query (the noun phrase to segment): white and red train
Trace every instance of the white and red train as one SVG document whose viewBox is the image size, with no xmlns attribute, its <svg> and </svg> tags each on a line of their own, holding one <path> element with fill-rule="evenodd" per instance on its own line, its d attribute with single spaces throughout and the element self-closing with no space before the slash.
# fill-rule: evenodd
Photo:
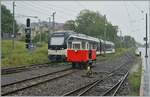
<svg viewBox="0 0 150 97">
<path fill-rule="evenodd" d="M 49 40 L 48 45 L 48 56 L 51 61 L 65 61 L 72 62 L 74 68 L 75 63 L 92 63 L 95 59 L 96 61 L 96 56 L 101 54 L 108 53 L 115 53 L 115 46 L 113 42 L 108 41 L 104 41 L 101 39 L 96 38 L 82 34 L 77 33 L 72 31 L 56 31 L 58 32 L 54 32 Z"/>
</svg>

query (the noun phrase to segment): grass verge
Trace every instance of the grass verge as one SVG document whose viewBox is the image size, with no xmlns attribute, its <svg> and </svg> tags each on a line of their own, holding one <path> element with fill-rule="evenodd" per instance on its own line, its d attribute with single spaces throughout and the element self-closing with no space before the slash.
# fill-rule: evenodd
<svg viewBox="0 0 150 97">
<path fill-rule="evenodd" d="M 124 48 L 117 48 L 115 52 L 115 53 L 106 54 L 105 56 L 103 55 L 101 55 L 97 57 L 97 61 L 101 61 L 108 60 L 108 61 L 116 59 L 120 57 L 125 54 L 125 53 L 129 51 L 130 52 L 134 52 L 134 49 L 132 48 L 128 49 Z"/>
<path fill-rule="evenodd" d="M 4 66 L 4 68 L 11 67 L 15 67 L 34 64 L 39 64 L 48 63 L 49 61 L 47 57 L 48 56 L 47 53 L 48 55 L 47 49 L 47 45 L 46 43 L 42 43 L 42 46 L 35 49 L 32 53 L 28 51 L 25 47 L 25 43 L 20 41 L 15 41 L 15 47 L 16 48 L 12 49 L 12 41 L 10 40 L 2 40 L 2 60 L 1 65 L 2 69 Z"/>
<path fill-rule="evenodd" d="M 139 64 L 139 66 L 136 71 L 135 71 L 131 74 L 130 74 L 128 78 L 129 80 L 130 87 L 130 91 L 129 95 L 132 96 L 139 96 L 139 93 L 141 81 L 142 67 L 141 60 L 142 59 L 138 58 L 135 60 L 139 60 L 137 64 Z"/>
</svg>

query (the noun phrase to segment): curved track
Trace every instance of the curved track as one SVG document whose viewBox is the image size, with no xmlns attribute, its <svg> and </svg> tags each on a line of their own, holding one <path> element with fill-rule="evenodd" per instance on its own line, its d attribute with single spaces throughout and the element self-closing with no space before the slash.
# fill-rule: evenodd
<svg viewBox="0 0 150 97">
<path fill-rule="evenodd" d="M 64 94 L 63 96 L 83 96 L 89 91 L 93 88 L 97 86 L 99 84 L 103 82 L 107 81 L 107 79 L 109 79 L 111 77 L 116 75 L 116 70 L 120 69 L 123 65 L 120 65 L 120 66 L 111 72 L 103 78 L 102 79 L 98 79 L 88 84 L 73 90 Z M 103 96 L 107 95 L 112 95 L 112 96 L 116 95 L 116 94 L 124 81 L 128 75 L 128 70 L 125 74 L 121 74 L 121 78 L 117 80 L 119 81 L 118 82 L 114 84 L 110 87 L 108 88 L 110 89 L 104 90 L 106 91 L 101 94 Z M 114 92 L 110 94 L 109 94 L 110 92 Z"/>
</svg>

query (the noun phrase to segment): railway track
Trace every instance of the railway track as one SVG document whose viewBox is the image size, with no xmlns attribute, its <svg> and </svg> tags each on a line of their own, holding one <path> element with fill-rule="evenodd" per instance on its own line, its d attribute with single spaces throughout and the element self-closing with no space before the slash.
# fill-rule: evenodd
<svg viewBox="0 0 150 97">
<path fill-rule="evenodd" d="M 29 70 L 37 69 L 42 67 L 46 67 L 53 66 L 47 63 L 44 64 L 37 64 L 22 66 L 15 67 L 7 68 L 2 68 L 1 70 L 1 74 L 4 75 L 15 73 L 16 73 Z M 53 64 L 60 64 L 62 63 L 57 62 L 53 62 Z M 66 63 L 65 62 L 65 64 L 66 64 Z"/>
<path fill-rule="evenodd" d="M 63 95 L 64 96 L 87 96 L 85 94 L 93 88 L 100 84 L 101 83 L 105 82 L 106 81 L 111 77 L 115 76 L 116 74 L 116 70 L 120 69 L 122 66 L 120 66 L 114 70 L 107 75 L 101 79 L 98 79 L 90 83 L 78 88 L 68 92 Z M 126 74 L 119 74 L 119 76 L 121 76 L 119 80 L 118 78 L 118 81 L 110 87 L 109 88 L 109 89 L 104 90 L 103 93 L 99 94 L 102 96 L 109 95 L 115 96 L 122 84 L 128 75 L 128 72 L 124 73 Z M 102 83 L 101 87 L 103 85 Z M 92 96 L 91 94 L 90 96 Z"/>
<path fill-rule="evenodd" d="M 116 96 L 117 93 L 123 83 L 127 77 L 129 73 L 128 71 L 121 79 L 122 80 L 120 80 L 109 89 L 104 93 L 103 92 L 102 96 L 106 96 L 110 93 L 112 94 L 109 95 L 114 96 Z M 115 90 L 114 91 L 114 92 L 111 91 Z M 111 93 L 111 92 L 112 92 L 113 93 Z"/>
<path fill-rule="evenodd" d="M 27 89 L 32 87 L 37 86 L 41 84 L 45 84 L 44 83 L 58 79 L 73 73 L 77 71 L 75 70 L 70 69 L 66 69 L 64 70 L 58 71 L 51 73 L 46 74 L 44 75 L 38 76 L 31 78 L 23 80 L 22 80 L 12 83 L 4 85 L 1 86 L 1 95 L 3 96 L 10 95 L 17 92 Z"/>
<path fill-rule="evenodd" d="M 1 70 L 1 74 L 4 75 L 9 74 L 16 73 L 28 70 L 31 70 L 36 68 L 47 67 L 50 65 L 48 64 L 36 64 L 36 65 L 22 66 L 18 67 L 6 68 L 2 68 Z"/>
</svg>

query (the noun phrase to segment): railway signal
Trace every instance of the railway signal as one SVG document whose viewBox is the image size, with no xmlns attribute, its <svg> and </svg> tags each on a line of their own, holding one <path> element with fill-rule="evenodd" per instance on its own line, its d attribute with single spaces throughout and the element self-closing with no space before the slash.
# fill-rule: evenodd
<svg viewBox="0 0 150 97">
<path fill-rule="evenodd" d="M 26 48 L 28 48 L 29 50 L 30 46 L 28 45 L 30 45 L 32 41 L 31 40 L 31 33 L 30 20 L 28 17 L 26 21 L 25 36 Z"/>
</svg>

